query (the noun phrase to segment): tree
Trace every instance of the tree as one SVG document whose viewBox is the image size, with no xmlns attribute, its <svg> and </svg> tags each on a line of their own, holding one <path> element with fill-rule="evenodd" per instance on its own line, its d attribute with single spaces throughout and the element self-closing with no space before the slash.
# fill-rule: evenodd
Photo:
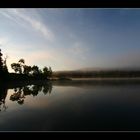
<svg viewBox="0 0 140 140">
<path fill-rule="evenodd" d="M 24 69 L 23 73 L 29 75 L 29 73 L 30 73 L 32 69 L 31 66 L 24 65 L 23 67 Z"/>
<path fill-rule="evenodd" d="M 33 75 L 39 74 L 39 67 L 34 65 L 31 69 L 32 69 Z"/>
<path fill-rule="evenodd" d="M 18 62 L 20 65 L 21 69 L 21 73 L 23 73 L 24 69 L 25 61 L 22 57 Z"/>
<path fill-rule="evenodd" d="M 45 66 L 43 69 L 43 74 L 47 76 L 48 76 L 48 74 L 49 72 L 47 67 Z"/>
<path fill-rule="evenodd" d="M 43 69 L 43 74 L 48 77 L 51 77 L 52 76 L 52 72 L 51 67 L 47 68 L 46 65 Z"/>
<path fill-rule="evenodd" d="M 52 70 L 50 66 L 49 68 L 49 77 L 53 76 L 52 75 Z"/>
<path fill-rule="evenodd" d="M 44 67 L 43 70 L 39 69 L 40 68 L 36 65 L 30 66 L 25 65 L 25 60 L 23 59 L 21 59 L 17 62 L 19 63 L 13 63 L 11 64 L 11 68 L 16 72 L 14 73 L 26 74 L 27 75 L 32 74 L 32 76 L 37 78 L 37 77 L 41 78 L 50 77 L 52 76 L 52 72 L 51 67 L 47 68 L 49 67 Z M 6 58 L 5 60 L 5 65 L 6 63 Z"/>
<path fill-rule="evenodd" d="M 3 61 L 2 57 L 3 53 L 2 55 L 1 50 L 0 48 L 0 72 L 4 71 L 3 70 Z"/>
<path fill-rule="evenodd" d="M 16 73 L 19 72 L 21 74 L 24 73 L 25 70 L 24 70 L 24 67 L 25 67 L 25 60 L 24 59 L 21 59 L 18 61 L 18 63 L 13 63 L 11 64 L 11 67 Z M 26 68 L 27 69 L 27 68 Z M 27 70 L 26 70 L 27 71 Z"/>
<path fill-rule="evenodd" d="M 11 67 L 15 72 L 15 73 L 19 72 L 21 74 L 22 73 L 20 64 L 16 63 L 12 63 L 11 66 Z"/>
<path fill-rule="evenodd" d="M 3 64 L 3 69 L 5 73 L 8 73 L 7 62 L 6 64 L 8 56 L 6 56 L 4 61 Z"/>
<path fill-rule="evenodd" d="M 18 62 L 22 65 L 23 64 L 25 64 L 25 60 L 24 59 L 20 59 Z"/>
</svg>

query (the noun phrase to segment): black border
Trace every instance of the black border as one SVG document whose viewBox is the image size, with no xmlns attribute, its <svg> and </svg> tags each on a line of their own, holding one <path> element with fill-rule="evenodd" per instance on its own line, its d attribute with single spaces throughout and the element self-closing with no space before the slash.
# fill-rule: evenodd
<svg viewBox="0 0 140 140">
<path fill-rule="evenodd" d="M 45 139 L 45 140 L 49 139 L 62 140 L 64 139 L 65 140 L 71 139 L 69 140 L 77 140 L 75 139 L 80 140 L 81 138 L 81 140 L 85 139 L 86 140 L 93 140 L 97 138 L 98 139 L 104 139 L 102 140 L 107 139 L 107 140 L 109 139 L 113 140 L 115 139 L 119 140 L 117 139 L 125 139 L 130 138 L 134 139 L 136 136 L 136 138 L 140 136 L 140 133 L 132 132 L 133 133 L 119 132 L 120 133 L 111 132 L 113 133 L 109 132 L 93 132 L 95 133 L 91 132 L 84 133 L 74 132 L 76 133 L 69 132 L 65 132 L 67 133 L 63 132 L 59 133 L 60 132 L 42 132 L 44 133 L 40 132 L 13 132 L 15 133 L 9 132 L 3 132 L 5 133 L 0 133 L 0 137 L 4 139 L 15 139 L 13 140 L 18 139 L 18 140 L 21 139 L 25 140 L 27 139 L 31 140 L 38 139 L 36 140 L 41 140 Z"/>
<path fill-rule="evenodd" d="M 140 4 L 139 0 L 3 0 L 2 2 L 1 0 L 0 7 L 3 8 L 140 8 Z"/>
<path fill-rule="evenodd" d="M 140 4 L 139 0 L 2 0 L 0 6 L 2 8 L 140 8 Z M 87 139 L 101 138 L 105 139 L 105 137 L 107 138 L 111 136 L 111 140 L 112 139 L 116 138 L 116 135 L 120 138 L 124 137 L 126 139 L 127 136 L 130 137 L 130 134 L 134 139 L 134 135 L 138 137 L 140 133 L 134 132 L 98 132 L 84 133 L 74 132 L 76 133 L 70 132 L 62 132 L 58 133 L 54 132 L 16 132 L 0 132 L 1 137 L 5 138 L 5 139 L 9 138 L 18 139 L 20 138 L 27 139 L 31 137 L 31 139 L 48 139 L 53 138 L 60 139 L 64 138 L 65 139 L 69 138 L 72 139 L 84 139 L 82 138 Z"/>
</svg>

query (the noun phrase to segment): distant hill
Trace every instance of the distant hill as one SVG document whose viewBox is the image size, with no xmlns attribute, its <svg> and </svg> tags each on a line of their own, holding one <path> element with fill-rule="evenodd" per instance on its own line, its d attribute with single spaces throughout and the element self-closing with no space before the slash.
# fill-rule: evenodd
<svg viewBox="0 0 140 140">
<path fill-rule="evenodd" d="M 95 71 L 106 70 L 110 70 L 106 68 L 91 67 L 85 67 L 87 68 L 82 68 L 75 71 Z"/>
<path fill-rule="evenodd" d="M 77 78 L 90 78 L 94 77 L 92 78 L 97 77 L 140 77 L 140 69 L 124 68 L 115 69 L 117 68 L 112 69 L 110 68 L 111 69 L 92 68 L 82 68 L 84 69 L 65 71 L 54 71 L 53 74 L 54 77 L 62 77 Z"/>
<path fill-rule="evenodd" d="M 140 70 L 140 67 L 132 67 L 134 68 L 130 67 L 116 68 L 106 68 L 92 67 L 85 67 L 87 68 L 82 68 L 75 71 L 113 71 L 111 70 L 115 71 L 113 70 L 126 71 L 132 71 L 130 70 L 135 71 L 136 71 Z"/>
<path fill-rule="evenodd" d="M 87 68 L 83 68 L 74 70 L 68 70 L 56 71 L 53 72 L 57 73 L 63 73 L 76 72 L 76 73 L 79 72 L 89 72 L 102 71 L 140 71 L 140 70 L 139 66 L 138 68 L 134 67 L 136 68 L 129 67 L 121 68 L 106 68 L 92 67 L 85 67 Z"/>
</svg>

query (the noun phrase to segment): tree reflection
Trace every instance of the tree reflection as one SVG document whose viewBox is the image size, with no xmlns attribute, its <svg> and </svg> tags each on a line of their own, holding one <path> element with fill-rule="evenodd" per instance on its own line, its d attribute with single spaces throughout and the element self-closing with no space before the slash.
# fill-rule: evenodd
<svg viewBox="0 0 140 140">
<path fill-rule="evenodd" d="M 39 92 L 43 91 L 42 90 L 42 86 L 38 85 L 34 85 L 32 89 L 32 94 L 33 96 L 37 96 Z"/>
<path fill-rule="evenodd" d="M 46 84 L 48 85 L 44 85 L 43 88 L 43 90 L 42 90 L 45 96 L 47 93 L 51 94 L 52 89 L 52 85 Z"/>
<path fill-rule="evenodd" d="M 0 111 L 3 111 L 1 110 L 5 111 L 7 111 L 5 110 L 9 107 L 8 106 L 7 107 L 5 101 L 7 94 L 7 90 L 6 86 L 1 84 L 0 87 Z"/>
<path fill-rule="evenodd" d="M 23 104 L 24 103 L 24 99 L 25 97 L 23 91 L 24 90 L 20 87 L 21 88 L 16 88 L 14 89 L 14 93 L 10 96 L 10 100 L 15 101 L 19 102 L 17 103 L 19 104 Z"/>
<path fill-rule="evenodd" d="M 14 101 L 18 101 L 16 102 L 21 105 L 24 104 L 25 97 L 29 95 L 36 96 L 40 93 L 43 92 L 45 96 L 47 93 L 51 94 L 52 89 L 52 85 L 51 83 L 47 83 L 43 85 L 37 85 L 27 86 L 16 88 L 14 89 L 14 93 L 10 96 L 10 100 Z"/>
</svg>

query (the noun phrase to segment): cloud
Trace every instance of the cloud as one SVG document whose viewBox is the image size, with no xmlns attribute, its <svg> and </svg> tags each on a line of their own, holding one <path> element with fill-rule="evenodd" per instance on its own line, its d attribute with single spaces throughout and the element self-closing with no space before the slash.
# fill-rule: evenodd
<svg viewBox="0 0 140 140">
<path fill-rule="evenodd" d="M 5 9 L 7 10 L 3 9 L 5 10 L 2 9 L 0 12 L 3 15 L 13 21 L 16 22 L 16 23 L 28 28 L 28 26 L 32 27 L 32 29 L 36 31 L 44 37 L 50 41 L 53 41 L 54 37 L 54 35 L 52 31 L 51 31 L 47 25 L 42 22 L 41 21 L 39 18 L 37 19 L 32 16 L 32 18 L 30 14 L 31 13 L 29 13 L 31 9 L 29 9 L 29 12 L 28 9 L 24 10 L 26 9 Z M 35 9 L 34 11 L 32 10 L 34 17 L 36 14 Z"/>
</svg>

